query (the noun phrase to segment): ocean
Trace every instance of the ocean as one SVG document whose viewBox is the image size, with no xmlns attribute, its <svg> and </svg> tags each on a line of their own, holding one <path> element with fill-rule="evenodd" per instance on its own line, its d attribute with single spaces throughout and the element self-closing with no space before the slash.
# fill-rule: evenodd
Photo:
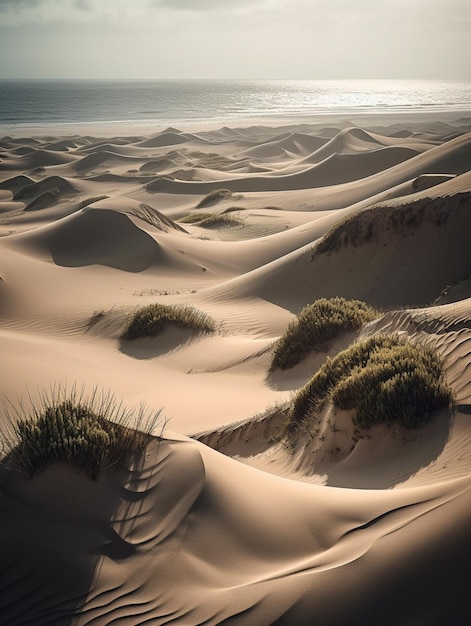
<svg viewBox="0 0 471 626">
<path fill-rule="evenodd" d="M 401 113 L 440 112 L 471 112 L 471 83 L 450 81 L 376 80 L 328 80 L 316 81 L 302 80 L 104 80 L 0 80 L 0 131 L 7 134 L 9 129 L 43 127 L 117 124 L 174 126 L 196 122 L 229 124 L 246 120 L 298 120 L 321 114 L 373 114 L 385 112 Z"/>
</svg>

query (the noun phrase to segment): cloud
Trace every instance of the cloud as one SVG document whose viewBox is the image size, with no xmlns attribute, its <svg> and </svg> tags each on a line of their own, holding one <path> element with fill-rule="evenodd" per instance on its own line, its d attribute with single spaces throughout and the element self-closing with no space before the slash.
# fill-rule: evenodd
<svg viewBox="0 0 471 626">
<path fill-rule="evenodd" d="M 24 9 L 32 8 L 38 6 L 44 0 L 0 0 L 0 12 L 16 12 L 20 11 Z"/>
<path fill-rule="evenodd" d="M 90 0 L 0 0 L 0 12 L 2 16 L 3 26 L 22 26 L 33 23 L 38 25 L 53 24 L 62 23 L 60 24 L 83 22 L 94 22 L 102 24 L 106 22 L 128 24 L 128 18 L 137 16 L 141 18 L 151 11 L 151 0 L 101 0 L 97 3 Z"/>
<path fill-rule="evenodd" d="M 356 4 L 347 0 L 0 0 L 0 76 L 36 76 L 213 78 L 222 77 L 249 78 L 440 77 L 469 77 L 471 1 L 467 0 L 363 0 Z"/>
<path fill-rule="evenodd" d="M 77 9 L 100 15 L 104 12 L 121 14 L 129 12 L 143 12 L 147 10 L 160 9 L 170 12 L 177 11 L 183 11 L 201 13 L 215 12 L 213 13 L 236 12 L 241 9 L 248 8 L 254 9 L 284 2 L 284 0 L 133 0 L 103 0 L 94 3 L 90 0 L 0 0 L 0 12 L 23 13 L 33 9 L 41 9 L 43 14 L 47 14 L 58 9 L 63 13 Z"/>
<path fill-rule="evenodd" d="M 249 7 L 253 10 L 257 5 L 262 6 L 272 4 L 271 0 L 182 0 L 154 0 L 154 6 L 159 7 L 163 7 L 171 10 L 188 11 L 201 13 L 202 12 L 216 12 L 220 13 L 227 12 L 236 12 L 240 9 Z"/>
<path fill-rule="evenodd" d="M 89 1 L 90 0 L 75 0 L 75 6 L 82 11 L 88 12 L 92 12 L 92 7 Z"/>
</svg>

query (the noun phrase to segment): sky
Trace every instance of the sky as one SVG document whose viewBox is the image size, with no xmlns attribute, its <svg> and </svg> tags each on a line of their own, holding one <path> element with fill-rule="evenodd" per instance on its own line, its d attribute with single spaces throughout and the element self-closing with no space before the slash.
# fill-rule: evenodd
<svg viewBox="0 0 471 626">
<path fill-rule="evenodd" d="M 436 79 L 471 80 L 471 0 L 0 0 L 0 78 L 201 79 L 208 78 L 263 79 Z"/>
</svg>

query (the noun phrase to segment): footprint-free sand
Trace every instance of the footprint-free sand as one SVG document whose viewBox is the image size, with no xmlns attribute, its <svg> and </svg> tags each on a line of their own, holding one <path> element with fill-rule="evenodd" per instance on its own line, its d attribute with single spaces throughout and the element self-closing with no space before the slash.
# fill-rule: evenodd
<svg viewBox="0 0 471 626">
<path fill-rule="evenodd" d="M 470 623 L 469 572 L 471 546 L 471 118 L 384 115 L 369 119 L 329 119 L 295 125 L 176 129 L 151 132 L 117 127 L 101 135 L 97 127 L 76 133 L 54 128 L 0 137 L 0 393 L 12 403 L 34 404 L 44 389 L 57 387 L 107 390 L 131 409 L 143 402 L 166 422 L 140 459 L 128 468 L 107 468 L 95 482 L 65 466 L 53 466 L 31 480 L 6 467 L 0 467 L 0 622 L 6 626 L 142 624 L 321 625 L 459 626 Z M 340 423 L 323 438 L 310 437 L 293 451 L 276 440 L 293 397 L 327 358 L 358 339 L 380 332 L 400 335 L 433 346 L 443 358 L 456 399 L 455 412 L 443 411 L 418 430 L 377 425 L 356 442 Z M 377 319 L 284 372 L 270 372 L 274 344 L 302 307 L 320 298 L 338 296 L 363 300 L 385 311 Z M 121 335 L 130 312 L 150 303 L 191 305 L 214 318 L 217 331 L 199 336 L 170 327 L 160 337 L 124 340 Z M 9 428 L 7 412 L 1 411 L 0 427 Z"/>
</svg>

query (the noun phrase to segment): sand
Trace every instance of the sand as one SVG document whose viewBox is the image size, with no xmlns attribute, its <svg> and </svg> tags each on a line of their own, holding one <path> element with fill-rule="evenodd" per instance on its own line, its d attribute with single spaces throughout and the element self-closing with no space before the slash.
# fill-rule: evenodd
<svg viewBox="0 0 471 626">
<path fill-rule="evenodd" d="M 394 116 L 348 120 L 330 119 L 296 125 L 147 130 L 116 128 L 99 135 L 97 127 L 74 133 L 53 129 L 0 136 L 0 394 L 11 402 L 36 403 L 43 389 L 59 386 L 107 389 L 129 408 L 146 405 L 166 420 L 141 458 L 128 468 L 108 468 L 95 482 L 65 466 L 54 466 L 31 480 L 0 465 L 1 623 L 6 625 L 113 624 L 365 625 L 463 625 L 471 622 L 467 569 L 471 553 L 471 247 L 471 119 Z M 356 443 L 345 423 L 321 439 L 301 442 L 293 454 L 275 440 L 295 392 L 311 378 L 328 353 L 315 353 L 287 372 L 268 372 L 275 342 L 302 307 L 321 297 L 359 298 L 386 311 L 377 320 L 329 345 L 329 355 L 372 333 L 398 333 L 434 346 L 443 358 L 456 396 L 456 411 L 443 411 L 417 431 L 377 426 Z M 150 303 L 192 305 L 215 319 L 218 330 L 205 336 L 169 328 L 158 338 L 127 341 L 120 337 L 130 311 Z M 200 213 L 221 217 L 211 224 L 186 220 Z M 0 428 L 7 430 L 10 417 L 2 410 Z M 348 216 L 353 220 L 331 233 Z"/>
</svg>

